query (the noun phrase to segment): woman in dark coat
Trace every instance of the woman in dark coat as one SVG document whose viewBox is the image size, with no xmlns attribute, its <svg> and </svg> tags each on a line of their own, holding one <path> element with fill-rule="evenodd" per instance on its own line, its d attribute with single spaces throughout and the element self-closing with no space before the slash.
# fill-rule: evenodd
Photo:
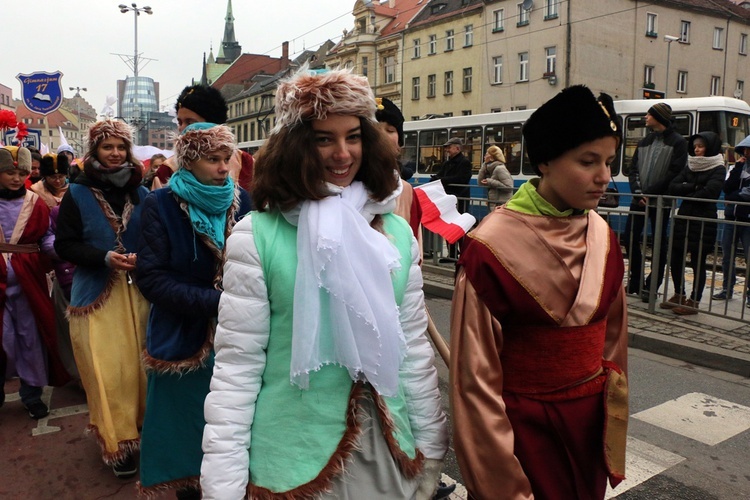
<svg viewBox="0 0 750 500">
<path fill-rule="evenodd" d="M 675 314 L 684 315 L 697 314 L 706 279 L 705 272 L 707 256 L 713 252 L 717 233 L 717 223 L 686 219 L 682 217 L 717 218 L 717 206 L 716 202 L 702 200 L 716 200 L 720 196 L 726 174 L 719 136 L 712 132 L 701 132 L 690 137 L 688 164 L 669 185 L 668 195 L 684 198 L 678 211 L 678 216 L 674 221 L 670 267 L 674 285 L 674 295 L 666 302 L 661 305 L 662 308 L 671 308 Z M 684 281 L 684 273 L 688 253 L 690 257 L 689 265 L 694 274 L 693 290 L 690 296 L 686 296 Z"/>
<path fill-rule="evenodd" d="M 236 150 L 234 136 L 226 126 L 197 122 L 186 128 L 174 143 L 178 167 L 166 188 L 154 191 L 145 200 L 142 231 L 138 246 L 137 281 L 143 294 L 152 304 L 148 325 L 146 349 L 143 356 L 147 374 L 147 402 L 142 434 L 140 492 L 147 495 L 166 488 L 177 488 L 177 497 L 183 499 L 200 498 L 199 477 L 202 457 L 201 442 L 204 426 L 203 405 L 213 370 L 213 340 L 221 291 L 221 268 L 226 238 L 239 217 L 251 210 L 249 195 L 230 178 L 230 161 Z"/>
</svg>

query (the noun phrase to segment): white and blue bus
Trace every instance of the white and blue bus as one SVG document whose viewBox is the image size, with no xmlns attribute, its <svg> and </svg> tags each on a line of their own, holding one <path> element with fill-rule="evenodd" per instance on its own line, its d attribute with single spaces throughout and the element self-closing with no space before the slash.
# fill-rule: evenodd
<svg viewBox="0 0 750 500">
<path fill-rule="evenodd" d="M 524 148 L 521 127 L 534 110 L 520 110 L 466 116 L 433 118 L 406 122 L 404 126 L 405 144 L 402 153 L 402 162 L 414 171 L 411 181 L 415 185 L 429 182 L 429 177 L 437 172 L 444 159 L 443 144 L 453 137 L 461 138 L 465 144 L 464 153 L 472 163 L 474 175 L 471 182 L 472 211 L 480 218 L 484 215 L 486 204 L 479 201 L 486 198 L 486 189 L 476 185 L 476 177 L 487 148 L 494 144 L 502 149 L 506 158 L 506 165 L 513 176 L 516 187 L 534 175 Z M 612 177 L 619 191 L 625 195 L 620 197 L 620 206 L 626 206 L 630 203 L 628 175 L 634 152 L 639 141 L 647 135 L 648 131 L 645 125 L 645 114 L 655 102 L 665 102 L 671 106 L 675 129 L 686 138 L 700 131 L 713 131 L 722 138 L 728 163 L 734 163 L 733 146 L 750 134 L 750 106 L 746 101 L 725 97 L 712 96 L 712 97 L 652 100 L 625 100 L 615 101 L 615 108 L 623 123 L 624 137 L 623 144 L 612 167 Z M 240 143 L 239 147 L 253 154 L 262 145 L 263 140 Z"/>
</svg>

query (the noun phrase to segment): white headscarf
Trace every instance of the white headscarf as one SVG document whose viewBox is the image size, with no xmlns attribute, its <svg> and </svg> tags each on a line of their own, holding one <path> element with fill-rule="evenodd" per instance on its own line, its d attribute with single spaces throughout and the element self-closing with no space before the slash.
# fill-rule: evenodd
<svg viewBox="0 0 750 500">
<path fill-rule="evenodd" d="M 283 215 L 289 222 L 298 226 L 297 239 L 298 262 L 294 295 L 292 353 L 290 371 L 290 381 L 304 389 L 309 388 L 309 374 L 327 364 L 336 364 L 346 367 L 353 381 L 366 380 L 383 396 L 394 396 L 398 393 L 399 368 L 406 351 L 406 343 L 401 327 L 390 273 L 400 268 L 400 253 L 387 237 L 369 226 L 375 215 L 392 212 L 402 184 L 383 202 L 372 201 L 362 182 L 356 181 L 346 188 L 327 184 L 331 195 L 319 201 L 307 200 Z"/>
</svg>

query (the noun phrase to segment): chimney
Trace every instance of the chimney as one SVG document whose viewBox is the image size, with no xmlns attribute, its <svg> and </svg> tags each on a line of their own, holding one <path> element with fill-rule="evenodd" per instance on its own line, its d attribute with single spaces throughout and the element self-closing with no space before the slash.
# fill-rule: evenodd
<svg viewBox="0 0 750 500">
<path fill-rule="evenodd" d="M 282 45 L 282 59 L 281 64 L 282 70 L 287 69 L 289 66 L 290 61 L 289 60 L 289 45 L 288 41 L 284 41 Z"/>
</svg>

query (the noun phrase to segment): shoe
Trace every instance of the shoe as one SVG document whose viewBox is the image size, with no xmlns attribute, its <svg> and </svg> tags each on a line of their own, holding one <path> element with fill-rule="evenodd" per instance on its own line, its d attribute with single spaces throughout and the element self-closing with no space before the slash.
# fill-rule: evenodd
<svg viewBox="0 0 750 500">
<path fill-rule="evenodd" d="M 114 465 L 112 467 L 115 476 L 122 479 L 128 479 L 133 477 L 136 475 L 138 468 L 133 454 L 128 454 L 120 461 Z"/>
<path fill-rule="evenodd" d="M 730 300 L 732 297 L 732 293 L 727 293 L 727 291 L 726 290 L 722 290 L 712 296 L 713 300 Z"/>
<path fill-rule="evenodd" d="M 749 308 L 750 308 L 750 297 L 746 302 L 746 307 Z"/>
<path fill-rule="evenodd" d="M 642 302 L 644 303 L 648 303 L 650 299 L 650 291 L 647 289 L 643 289 L 640 293 L 640 297 Z"/>
<path fill-rule="evenodd" d="M 438 260 L 439 263 L 456 263 L 458 259 L 454 258 L 448 257 L 443 257 Z"/>
<path fill-rule="evenodd" d="M 688 300 L 685 295 L 674 294 L 669 300 L 658 305 L 662 309 L 670 309 L 686 304 Z"/>
<path fill-rule="evenodd" d="M 694 315 L 698 313 L 699 302 L 695 301 L 691 299 L 686 299 L 683 306 L 674 307 L 672 310 L 673 313 L 679 315 Z"/>
<path fill-rule="evenodd" d="M 30 418 L 37 420 L 43 418 L 49 414 L 49 410 L 46 404 L 39 400 L 24 405 L 29 414 Z"/>
</svg>

